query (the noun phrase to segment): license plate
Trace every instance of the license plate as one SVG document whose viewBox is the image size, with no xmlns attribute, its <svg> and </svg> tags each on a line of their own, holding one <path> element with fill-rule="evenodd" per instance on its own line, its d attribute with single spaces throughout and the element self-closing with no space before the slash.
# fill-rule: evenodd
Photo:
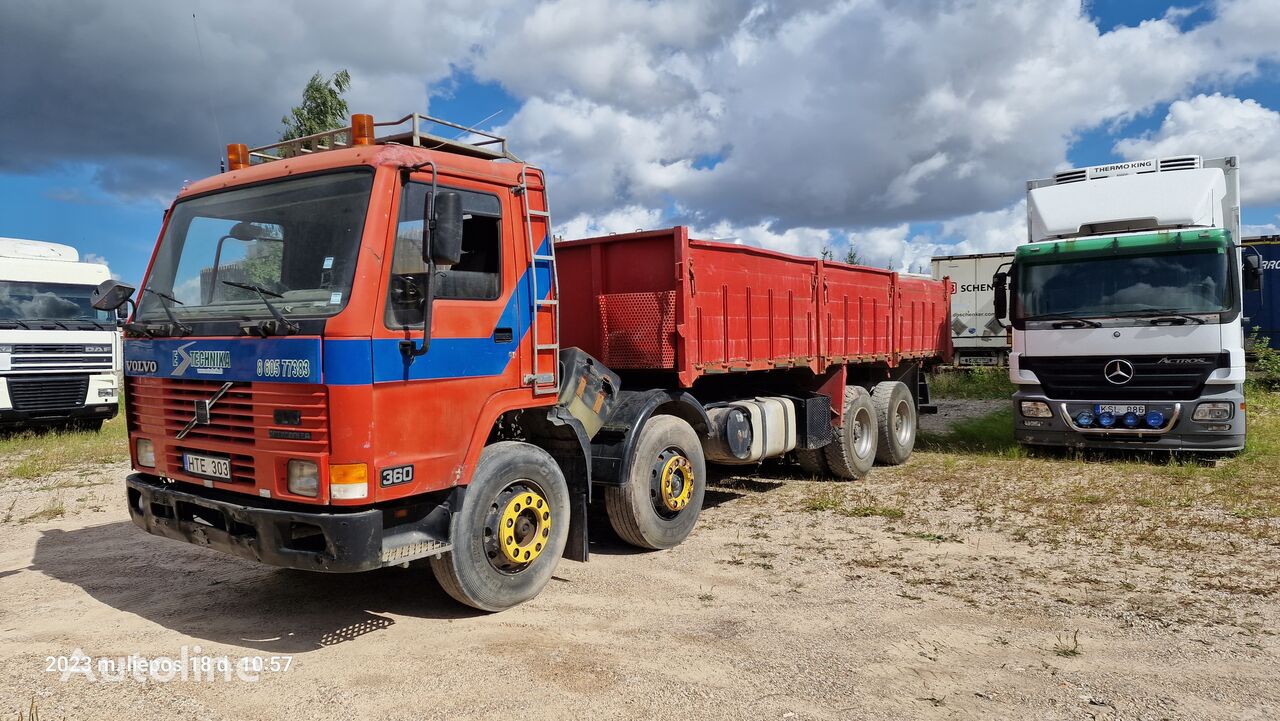
<svg viewBox="0 0 1280 721">
<path fill-rule="evenodd" d="M 1114 415 L 1123 415 L 1127 413 L 1133 413 L 1137 415 L 1145 414 L 1146 410 L 1145 405 L 1102 404 L 1096 406 L 1096 413 L 1110 412 Z"/>
<path fill-rule="evenodd" d="M 992 356 L 965 356 L 960 359 L 960 365 L 973 365 L 978 366 L 997 365 L 997 359 Z"/>
<path fill-rule="evenodd" d="M 190 474 L 213 478 L 230 479 L 231 473 L 229 458 L 209 456 L 199 454 L 183 453 L 183 469 Z"/>
</svg>

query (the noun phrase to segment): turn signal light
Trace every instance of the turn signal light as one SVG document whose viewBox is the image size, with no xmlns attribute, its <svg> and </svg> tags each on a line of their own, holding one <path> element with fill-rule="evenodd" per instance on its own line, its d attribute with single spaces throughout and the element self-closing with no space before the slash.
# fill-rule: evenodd
<svg viewBox="0 0 1280 721">
<path fill-rule="evenodd" d="M 354 464 L 334 464 L 329 467 L 330 498 L 336 500 L 353 500 L 367 498 L 369 493 L 367 467 L 363 462 Z"/>
<path fill-rule="evenodd" d="M 247 145 L 240 143 L 227 144 L 227 166 L 230 171 L 244 169 L 250 167 L 249 155 Z"/>
<path fill-rule="evenodd" d="M 353 114 L 351 117 L 352 122 L 351 139 L 353 145 L 374 145 L 374 127 L 373 116 L 369 114 Z"/>
</svg>

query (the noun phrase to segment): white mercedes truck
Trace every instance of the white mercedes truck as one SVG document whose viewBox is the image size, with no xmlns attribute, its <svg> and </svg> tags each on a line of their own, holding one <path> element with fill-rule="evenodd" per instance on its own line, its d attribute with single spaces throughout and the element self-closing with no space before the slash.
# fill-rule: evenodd
<svg viewBox="0 0 1280 721">
<path fill-rule="evenodd" d="M 938 280 L 948 278 L 954 283 L 951 301 L 951 318 L 950 323 L 954 363 L 964 366 L 983 365 L 995 366 L 1004 364 L 1009 348 L 1004 324 L 995 316 L 993 300 L 993 278 L 995 273 L 1013 258 L 1013 253 L 986 253 L 968 255 L 936 256 L 931 259 L 932 277 Z"/>
<path fill-rule="evenodd" d="M 1134 448 L 1228 452 L 1242 450 L 1245 440 L 1243 294 L 1260 286 L 1258 256 L 1243 253 L 1240 244 L 1239 168 L 1236 157 L 1178 156 L 1067 170 L 1028 184 L 1028 242 L 1018 247 L 1008 270 L 994 276 L 996 315 L 1010 319 L 1014 332 L 1008 372 L 1017 389 L 1013 397 L 1015 438 L 1022 444 L 1087 448 Z"/>
<path fill-rule="evenodd" d="M 105 264 L 81 262 L 77 250 L 66 245 L 0 237 L 0 428 L 59 425 L 95 430 L 118 412 L 118 373 L 120 369 L 120 345 L 115 315 L 91 307 L 90 296 L 97 285 L 111 276 Z"/>
</svg>

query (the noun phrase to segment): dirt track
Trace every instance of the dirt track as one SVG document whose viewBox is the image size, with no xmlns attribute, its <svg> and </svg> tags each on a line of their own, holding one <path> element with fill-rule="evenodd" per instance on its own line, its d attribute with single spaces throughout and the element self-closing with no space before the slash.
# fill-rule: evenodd
<svg viewBox="0 0 1280 721">
<path fill-rule="evenodd" d="M 1270 592 L 1202 593 L 1185 582 L 1190 560 L 1156 553 L 1118 555 L 1109 544 L 1046 545 L 1027 541 L 1016 520 L 978 527 L 965 521 L 975 513 L 939 496 L 923 495 L 899 517 L 859 517 L 821 508 L 828 498 L 847 503 L 887 502 L 943 461 L 925 452 L 901 469 L 878 469 L 864 485 L 829 484 L 788 477 L 780 466 L 750 478 L 726 478 L 707 494 L 708 508 L 690 541 L 667 553 L 635 553 L 600 532 L 589 565 L 562 561 L 554 581 L 535 602 L 498 615 L 478 615 L 444 597 L 425 568 L 393 569 L 357 577 L 315 575 L 271 569 L 141 533 L 128 521 L 118 490 L 124 467 L 96 468 L 79 480 L 100 485 L 39 490 L 39 482 L 0 486 L 0 506 L 18 497 L 17 519 L 56 494 L 65 498 L 67 516 L 53 521 L 0 524 L 0 717 L 12 718 L 35 698 L 44 719 L 184 718 L 197 719 L 287 718 L 352 719 L 469 718 L 762 718 L 1271 719 L 1280 716 L 1280 679 L 1276 678 L 1278 605 Z M 47 658 L 81 650 L 94 657 L 179 655 L 184 645 L 193 653 L 234 657 L 291 655 L 289 671 L 263 674 L 261 681 L 96 682 L 46 672 Z M 1239 553 L 1277 553 L 1265 545 Z"/>
</svg>

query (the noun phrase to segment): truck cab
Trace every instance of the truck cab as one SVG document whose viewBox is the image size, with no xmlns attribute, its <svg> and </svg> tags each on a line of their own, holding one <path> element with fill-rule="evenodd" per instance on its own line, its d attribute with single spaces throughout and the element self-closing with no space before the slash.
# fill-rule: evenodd
<svg viewBox="0 0 1280 721">
<path fill-rule="evenodd" d="M 1014 331 L 1009 374 L 1014 383 L 1015 435 L 1022 444 L 1089 448 L 1150 448 L 1203 451 L 1239 451 L 1245 440 L 1243 293 L 1256 286 L 1257 262 L 1241 253 L 1238 164 L 1235 157 L 1206 160 L 1196 156 L 1178 156 L 1064 171 L 1028 184 L 1028 242 L 1017 248 L 1009 270 L 996 275 L 998 314 L 1008 314 Z"/>
<path fill-rule="evenodd" d="M 93 290 L 111 275 L 103 264 L 81 262 L 78 251 L 70 246 L 23 239 L 0 238 L 0 427 L 69 426 L 95 430 L 118 413 L 119 336 L 115 314 L 91 306 Z"/>
</svg>

